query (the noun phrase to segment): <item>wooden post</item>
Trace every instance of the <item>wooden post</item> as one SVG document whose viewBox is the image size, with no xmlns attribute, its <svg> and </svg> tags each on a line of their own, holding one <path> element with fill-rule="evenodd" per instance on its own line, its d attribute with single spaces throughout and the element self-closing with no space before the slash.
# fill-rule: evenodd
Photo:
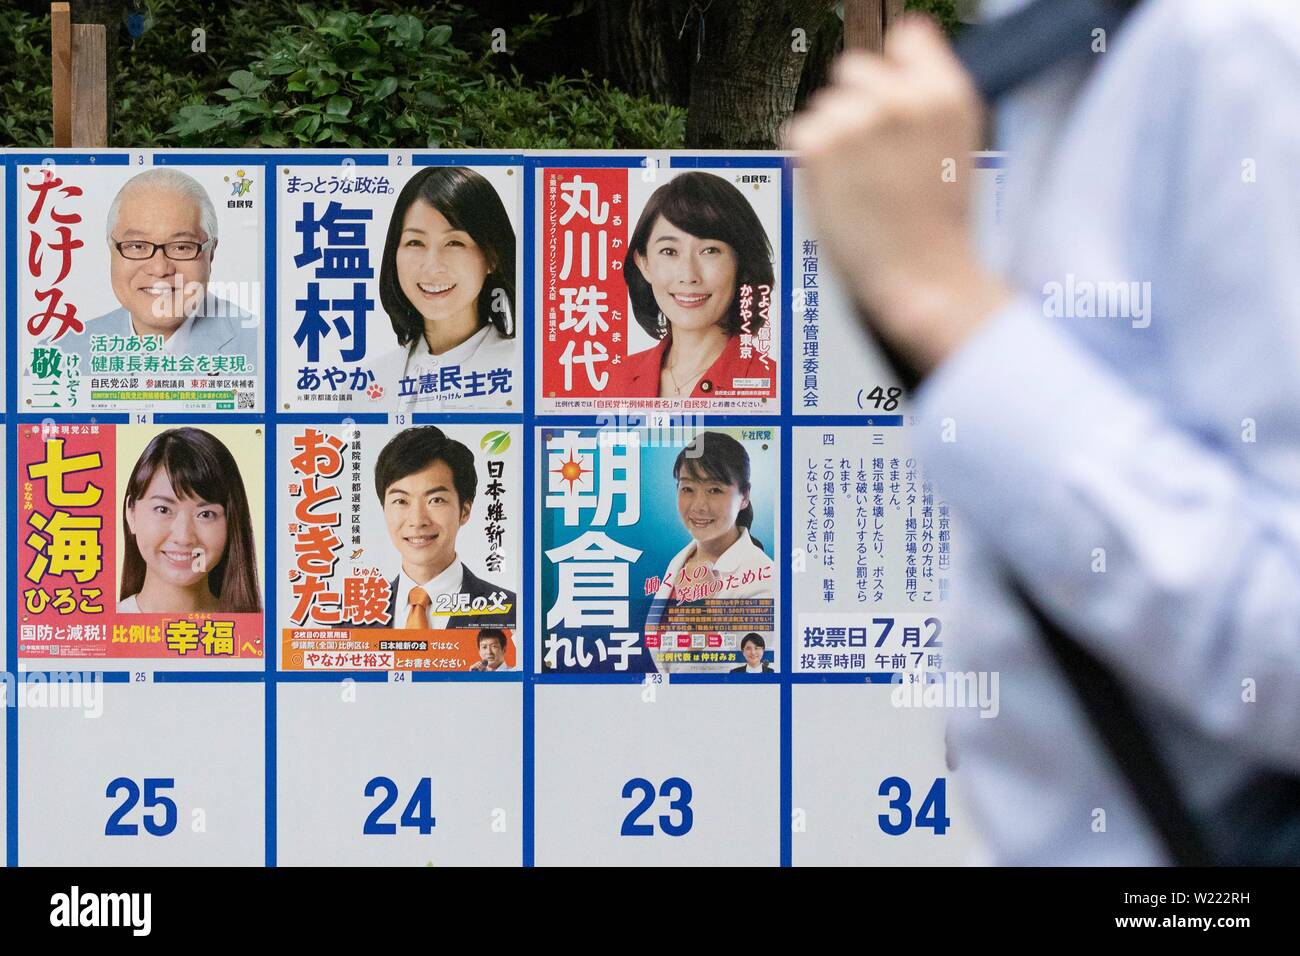
<svg viewBox="0 0 1300 956">
<path fill-rule="evenodd" d="M 885 33 L 889 26 L 903 15 L 906 0 L 845 0 L 844 9 L 844 49 L 863 50 L 874 53 L 882 53 Z"/>
<path fill-rule="evenodd" d="M 53 137 L 54 147 L 68 147 L 72 145 L 72 38 L 70 4 L 66 2 L 51 3 L 51 53 L 52 75 Z"/>
<path fill-rule="evenodd" d="M 844 48 L 879 53 L 883 48 L 883 0 L 844 0 Z"/>
<path fill-rule="evenodd" d="M 107 98 L 106 27 L 101 24 L 72 24 L 69 2 L 53 2 L 51 6 L 51 39 L 53 138 L 55 147 L 103 147 L 107 145 Z"/>
<path fill-rule="evenodd" d="M 887 31 L 904 13 L 906 0 L 885 0 L 883 12 L 883 22 L 884 30 Z"/>
<path fill-rule="evenodd" d="M 73 24 L 72 49 L 73 53 L 72 76 L 72 146 L 100 148 L 108 146 L 107 114 L 106 27 L 101 24 L 78 24 Z"/>
</svg>

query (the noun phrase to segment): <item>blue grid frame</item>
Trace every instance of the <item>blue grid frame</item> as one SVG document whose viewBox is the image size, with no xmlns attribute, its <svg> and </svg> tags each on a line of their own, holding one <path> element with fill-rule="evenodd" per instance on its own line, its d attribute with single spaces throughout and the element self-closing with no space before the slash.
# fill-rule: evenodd
<svg viewBox="0 0 1300 956">
<path fill-rule="evenodd" d="M 281 411 L 277 389 L 277 198 L 280 165 L 342 165 L 347 159 L 359 166 L 386 166 L 397 151 L 305 152 L 270 150 L 257 152 L 73 153 L 58 151 L 17 151 L 4 154 L 6 306 L 5 406 L 0 413 L 5 428 L 9 483 L 15 480 L 19 426 L 50 416 L 18 412 L 18 325 L 17 182 L 19 167 L 51 157 L 68 164 L 127 165 L 139 154 L 158 165 L 240 164 L 265 168 L 263 411 L 252 413 L 160 413 L 151 417 L 158 424 L 209 421 L 256 423 L 265 428 L 266 510 L 264 665 L 260 671 L 181 670 L 152 672 L 156 683 L 263 683 L 265 694 L 265 866 L 277 864 L 277 688 L 280 683 L 388 682 L 386 672 L 286 672 L 279 670 L 276 531 L 278 492 L 276 450 L 279 428 L 306 423 L 338 423 L 345 418 L 364 423 L 388 423 L 388 413 L 337 414 Z M 461 164 L 516 167 L 523 177 L 521 302 L 523 407 L 519 412 L 413 413 L 413 422 L 501 423 L 521 426 L 523 439 L 523 515 L 534 515 L 536 504 L 537 430 L 543 427 L 597 425 L 600 415 L 537 414 L 536 362 L 537 346 L 535 225 L 537 175 L 543 167 L 562 165 L 569 168 L 637 168 L 649 161 L 644 153 L 577 154 L 565 152 L 493 153 L 401 151 L 413 166 Z M 780 553 L 789 553 L 792 540 L 792 471 L 794 427 L 902 426 L 902 415 L 815 415 L 793 413 L 794 326 L 793 307 L 793 159 L 783 155 L 739 154 L 680 155 L 658 151 L 651 156 L 668 158 L 670 169 L 770 168 L 781 174 L 779 274 L 783 320 L 780 332 L 781 375 L 779 413 L 708 415 L 711 425 L 771 427 L 780 434 Z M 413 682 L 520 683 L 522 695 L 521 859 L 524 866 L 535 865 L 535 703 L 538 684 L 639 684 L 644 675 L 542 674 L 536 669 L 536 526 L 526 519 L 522 535 L 521 604 L 521 670 L 503 676 L 456 673 L 412 674 Z M 792 688 L 795 683 L 852 684 L 889 683 L 889 674 L 796 674 L 793 670 L 793 597 L 789 568 L 781 576 L 780 646 L 782 669 L 773 675 L 742 676 L 744 683 L 779 687 L 780 794 L 779 859 L 782 866 L 792 865 Z M 6 862 L 11 867 L 19 863 L 18 794 L 19 708 L 6 707 Z M 8 488 L 6 560 L 12 581 L 17 567 L 17 496 Z M 6 616 L 5 658 L 10 672 L 19 673 L 17 649 L 18 602 L 11 597 Z M 682 674 L 672 680 L 685 685 L 722 685 L 739 682 L 735 674 Z M 128 413 L 81 413 L 60 420 L 127 424 Z M 127 683 L 128 671 L 102 672 L 106 683 Z M 980 168 L 1001 168 L 1003 158 L 977 157 Z"/>
</svg>

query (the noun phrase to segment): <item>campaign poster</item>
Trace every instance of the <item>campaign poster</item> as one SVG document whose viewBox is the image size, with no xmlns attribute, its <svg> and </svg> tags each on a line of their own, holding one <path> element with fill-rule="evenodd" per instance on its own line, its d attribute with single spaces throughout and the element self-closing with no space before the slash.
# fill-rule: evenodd
<svg viewBox="0 0 1300 956">
<path fill-rule="evenodd" d="M 410 427 L 345 423 L 337 425 L 301 424 L 279 428 L 279 583 L 281 668 L 293 671 L 359 670 L 508 672 L 520 666 L 518 642 L 522 481 L 520 427 L 499 425 L 418 425 Z"/>
<path fill-rule="evenodd" d="M 264 214 L 265 167 L 238 164 L 198 166 L 51 162 L 18 166 L 18 369 L 22 411 L 257 411 L 262 409 Z"/>
<path fill-rule="evenodd" d="M 523 411 L 518 292 L 522 283 L 522 167 L 510 165 L 410 165 L 408 155 L 394 153 L 388 166 L 290 164 L 280 167 L 278 182 L 279 389 L 281 411 L 433 412 L 489 409 Z"/>
<path fill-rule="evenodd" d="M 791 165 L 793 201 L 791 307 L 794 340 L 793 407 L 795 415 L 856 414 L 883 416 L 906 414 L 907 402 L 901 383 L 870 336 L 843 278 L 835 274 L 827 249 L 823 246 L 806 202 L 806 173 L 797 165 Z M 1000 235 L 1004 190 L 1007 176 L 1005 156 L 999 153 L 979 153 L 972 155 L 972 211 L 978 247 L 985 248 Z"/>
<path fill-rule="evenodd" d="M 911 682 L 923 673 L 942 670 L 944 651 L 944 613 L 951 595 L 952 545 L 952 513 L 907 447 L 904 427 L 806 427 L 794 428 L 792 503 L 794 630 L 792 643 L 793 671 L 805 673 L 873 673 Z"/>
<path fill-rule="evenodd" d="M 609 428 L 543 428 L 540 444 L 539 665 L 544 671 L 600 673 L 769 673 L 780 667 L 777 627 L 782 564 L 776 534 L 780 522 L 778 429 L 774 428 Z"/>
<path fill-rule="evenodd" d="M 156 426 L 50 422 L 19 425 L 17 473 L 18 584 L 18 657 L 29 662 L 73 658 L 113 662 L 140 660 L 160 665 L 232 666 L 263 661 L 264 435 L 261 425 Z"/>
<path fill-rule="evenodd" d="M 634 410 L 779 413 L 781 190 L 781 168 L 569 168 L 558 165 L 540 169 L 537 187 L 538 409 L 541 413 L 591 412 L 621 407 Z"/>
</svg>

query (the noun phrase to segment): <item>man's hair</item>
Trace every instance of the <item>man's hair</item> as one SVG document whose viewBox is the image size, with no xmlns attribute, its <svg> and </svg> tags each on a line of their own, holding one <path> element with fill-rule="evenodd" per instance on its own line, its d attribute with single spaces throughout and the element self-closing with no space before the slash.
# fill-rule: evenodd
<svg viewBox="0 0 1300 956">
<path fill-rule="evenodd" d="M 475 499 L 477 484 L 477 475 L 472 452 L 462 443 L 448 437 L 437 426 L 427 425 L 405 429 L 392 438 L 379 453 L 375 468 L 375 489 L 380 502 L 384 502 L 387 490 L 394 483 L 410 475 L 428 468 L 437 461 L 443 461 L 451 471 L 460 506 Z"/>
<path fill-rule="evenodd" d="M 110 242 L 117 227 L 121 203 L 125 197 L 142 188 L 166 189 L 180 194 L 193 201 L 199 209 L 200 227 L 210 241 L 218 238 L 218 224 L 216 210 L 206 189 L 191 176 L 179 170 L 162 167 L 145 171 L 131 178 L 119 190 L 109 208 L 106 224 L 106 235 Z"/>
<path fill-rule="evenodd" d="M 498 641 L 503 652 L 506 649 L 507 639 L 503 630 L 495 628 L 486 628 L 479 630 L 477 637 L 477 642 L 480 643 L 486 639 L 494 639 Z"/>
<path fill-rule="evenodd" d="M 764 638 L 759 634 L 755 632 L 749 632 L 742 640 L 740 646 L 742 651 L 747 643 L 754 643 L 760 648 L 764 650 L 766 646 Z"/>
</svg>

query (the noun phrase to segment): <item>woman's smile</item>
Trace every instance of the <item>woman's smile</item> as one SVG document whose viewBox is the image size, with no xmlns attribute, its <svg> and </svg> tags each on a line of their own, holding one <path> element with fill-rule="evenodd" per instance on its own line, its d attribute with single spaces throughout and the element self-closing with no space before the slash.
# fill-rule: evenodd
<svg viewBox="0 0 1300 956">
<path fill-rule="evenodd" d="M 172 564 L 178 569 L 189 569 L 193 565 L 195 554 L 195 549 L 173 550 L 169 549 L 165 549 L 160 552 L 166 561 Z"/>
<path fill-rule="evenodd" d="M 454 283 L 447 283 L 436 284 L 428 283 L 417 283 L 417 287 L 424 298 L 435 299 L 446 296 L 458 285 Z"/>
<path fill-rule="evenodd" d="M 701 306 L 711 298 L 712 293 L 671 293 L 672 298 L 681 308 L 693 309 Z"/>
</svg>

